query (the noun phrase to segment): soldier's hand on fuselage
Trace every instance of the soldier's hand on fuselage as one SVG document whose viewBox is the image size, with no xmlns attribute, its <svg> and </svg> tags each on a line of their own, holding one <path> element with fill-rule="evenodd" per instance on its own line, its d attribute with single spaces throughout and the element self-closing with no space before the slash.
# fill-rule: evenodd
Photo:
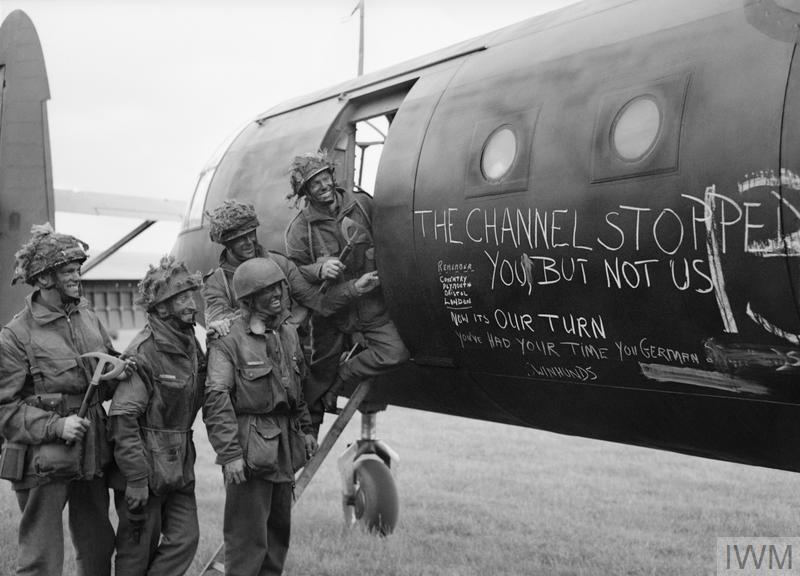
<svg viewBox="0 0 800 576">
<path fill-rule="evenodd" d="M 320 275 L 323 280 L 334 280 L 340 277 L 342 273 L 347 267 L 337 258 L 329 258 L 322 263 Z"/>
<path fill-rule="evenodd" d="M 90 422 L 88 419 L 82 418 L 75 414 L 63 418 L 64 424 L 61 434 L 62 439 L 69 443 L 80 442 L 88 429 Z"/>
<path fill-rule="evenodd" d="M 361 294 L 369 293 L 380 285 L 380 280 L 376 271 L 365 273 L 365 274 L 355 281 L 355 289 Z"/>
<path fill-rule="evenodd" d="M 224 318 L 219 320 L 213 321 L 209 323 L 207 328 L 208 332 L 214 332 L 220 336 L 220 337 L 225 336 L 230 332 L 231 320 L 228 318 Z"/>
<path fill-rule="evenodd" d="M 134 511 L 144 508 L 147 504 L 149 497 L 149 486 L 139 487 L 128 485 L 125 491 L 125 500 L 128 509 Z"/>
<path fill-rule="evenodd" d="M 305 434 L 304 437 L 305 443 L 305 447 L 307 458 L 311 458 L 315 453 L 318 447 L 317 442 L 315 438 L 312 434 Z"/>
<path fill-rule="evenodd" d="M 239 484 L 245 482 L 246 480 L 244 468 L 244 460 L 240 458 L 223 465 L 223 471 L 225 484 Z"/>
</svg>

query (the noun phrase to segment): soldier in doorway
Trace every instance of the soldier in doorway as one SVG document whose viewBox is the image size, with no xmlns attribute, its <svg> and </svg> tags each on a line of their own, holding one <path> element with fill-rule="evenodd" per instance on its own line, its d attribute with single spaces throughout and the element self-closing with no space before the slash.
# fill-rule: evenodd
<svg viewBox="0 0 800 576">
<path fill-rule="evenodd" d="M 290 171 L 291 199 L 306 201 L 304 206 L 288 227 L 286 233 L 286 254 L 295 262 L 306 279 L 312 282 L 329 284 L 333 287 L 352 278 L 376 270 L 372 225 L 374 208 L 372 198 L 364 192 L 348 192 L 336 186 L 334 165 L 324 151 L 294 157 Z M 345 384 L 353 384 L 389 371 L 408 359 L 409 354 L 394 324 L 389 317 L 380 287 L 343 310 L 331 316 L 312 315 L 312 357 L 309 376 L 304 391 L 313 421 L 318 428 L 325 410 L 335 412 L 337 394 Z M 364 349 L 341 363 L 342 357 L 354 336 L 364 343 Z"/>
<path fill-rule="evenodd" d="M 317 449 L 307 408 L 302 396 L 301 375 L 305 368 L 299 339 L 285 306 L 288 287 L 282 270 L 273 259 L 251 258 L 238 267 L 233 278 L 233 287 L 238 298 L 241 314 L 233 320 L 228 335 L 209 342 L 209 359 L 204 416 L 210 442 L 217 454 L 217 463 L 222 465 L 226 487 L 224 519 L 225 573 L 232 575 L 281 575 L 289 545 L 294 474 Z"/>
<path fill-rule="evenodd" d="M 104 474 L 113 454 L 106 436 L 106 414 L 101 404 L 114 387 L 101 382 L 99 392 L 94 394 L 84 419 L 77 414 L 93 375 L 93 369 L 81 355 L 92 352 L 114 353 L 108 333 L 80 294 L 81 266 L 87 257 L 87 245 L 73 236 L 57 233 L 48 224 L 32 227 L 32 237 L 16 254 L 16 267 L 13 283 L 22 280 L 34 288 L 23 309 L 0 331 L 0 434 L 3 438 L 2 477 L 11 480 L 22 515 L 19 528 L 18 575 L 50 576 L 62 573 L 64 556 L 62 513 L 66 505 L 79 576 L 109 576 L 114 545 L 114 532 L 108 516 L 109 497 Z"/>
<path fill-rule="evenodd" d="M 129 381 L 121 383 L 117 389 L 109 412 L 116 462 L 126 482 L 114 493 L 119 522 L 116 541 L 115 575 L 120 576 L 170 576 L 184 574 L 191 564 L 199 541 L 194 469 L 195 449 L 192 440 L 192 424 L 203 402 L 206 365 L 205 356 L 194 334 L 196 307 L 194 298 L 201 284 L 200 274 L 190 274 L 185 265 L 171 257 L 163 257 L 157 267 L 151 267 L 139 285 L 139 302 L 148 312 L 147 323 L 123 355 L 133 360 L 137 368 Z"/>
</svg>

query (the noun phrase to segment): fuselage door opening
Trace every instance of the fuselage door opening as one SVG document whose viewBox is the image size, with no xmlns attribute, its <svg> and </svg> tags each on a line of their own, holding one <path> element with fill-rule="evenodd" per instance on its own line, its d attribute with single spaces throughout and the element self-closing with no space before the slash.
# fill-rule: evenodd
<svg viewBox="0 0 800 576">
<path fill-rule="evenodd" d="M 391 113 L 360 121 L 356 124 L 355 135 L 355 157 L 353 177 L 355 187 L 373 196 L 378 167 L 393 114 Z"/>
<path fill-rule="evenodd" d="M 376 181 L 382 153 L 389 134 L 389 130 L 395 115 L 414 82 L 406 82 L 377 92 L 353 98 L 332 125 L 323 142 L 321 147 L 332 152 L 337 165 L 337 178 L 339 185 L 348 190 L 363 191 L 372 196 L 376 195 Z"/>
</svg>

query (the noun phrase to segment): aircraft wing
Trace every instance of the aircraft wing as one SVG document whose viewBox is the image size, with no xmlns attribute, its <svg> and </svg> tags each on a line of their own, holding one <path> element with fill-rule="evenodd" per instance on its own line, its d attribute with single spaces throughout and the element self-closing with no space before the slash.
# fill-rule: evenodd
<svg viewBox="0 0 800 576">
<path fill-rule="evenodd" d="M 131 196 L 76 190 L 54 189 L 55 211 L 64 212 L 108 216 L 135 218 L 150 221 L 181 221 L 186 207 L 184 202 L 178 200 L 139 196 Z"/>
<path fill-rule="evenodd" d="M 117 251 L 158 221 L 182 221 L 186 203 L 177 200 L 148 197 L 120 195 L 76 190 L 54 189 L 55 208 L 56 212 L 64 212 L 105 216 L 133 218 L 143 220 L 136 227 L 86 263 L 82 269 L 84 275 L 117 252 Z"/>
</svg>

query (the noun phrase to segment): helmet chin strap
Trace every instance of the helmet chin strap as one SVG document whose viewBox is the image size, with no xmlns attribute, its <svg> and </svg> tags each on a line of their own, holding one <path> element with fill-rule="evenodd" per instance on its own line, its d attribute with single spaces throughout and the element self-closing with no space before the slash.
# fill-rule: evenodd
<svg viewBox="0 0 800 576">
<path fill-rule="evenodd" d="M 78 296 L 74 297 L 68 294 L 62 287 L 60 283 L 55 283 L 55 287 L 61 296 L 62 299 L 65 303 L 70 302 L 74 302 L 79 301 L 81 296 L 82 290 L 82 286 L 79 282 Z"/>
<path fill-rule="evenodd" d="M 250 316 L 249 325 L 251 332 L 257 334 L 261 335 L 265 334 L 267 329 L 266 324 L 262 318 L 256 314 Z"/>
<path fill-rule="evenodd" d="M 73 297 L 67 294 L 60 291 L 59 290 L 61 297 L 62 303 L 65 305 L 74 304 L 72 305 L 79 303 L 81 299 L 80 300 L 80 296 L 78 297 Z"/>
<path fill-rule="evenodd" d="M 158 314 L 159 318 L 177 330 L 182 331 L 186 331 L 193 330 L 196 323 L 194 316 L 192 322 L 185 322 L 181 317 L 177 315 L 171 310 L 165 314 Z"/>
<path fill-rule="evenodd" d="M 70 296 L 57 281 L 53 279 L 52 274 L 46 278 L 48 279 L 41 278 L 39 282 L 39 286 L 41 290 L 56 291 L 63 305 L 75 304 L 79 302 L 81 297 L 81 293 L 80 289 L 77 297 Z"/>
<path fill-rule="evenodd" d="M 247 316 L 246 321 L 247 321 L 251 332 L 258 334 L 263 334 L 272 329 L 278 315 L 272 314 L 265 310 L 263 310 L 256 306 L 254 298 L 249 298 L 249 301 L 245 302 L 244 308 Z"/>
<path fill-rule="evenodd" d="M 195 317 L 197 313 L 191 318 L 193 318 L 191 322 L 186 322 L 179 316 L 172 314 L 169 315 L 169 319 L 172 320 L 174 326 L 179 329 L 187 331 L 193 329 L 196 323 Z"/>
</svg>

